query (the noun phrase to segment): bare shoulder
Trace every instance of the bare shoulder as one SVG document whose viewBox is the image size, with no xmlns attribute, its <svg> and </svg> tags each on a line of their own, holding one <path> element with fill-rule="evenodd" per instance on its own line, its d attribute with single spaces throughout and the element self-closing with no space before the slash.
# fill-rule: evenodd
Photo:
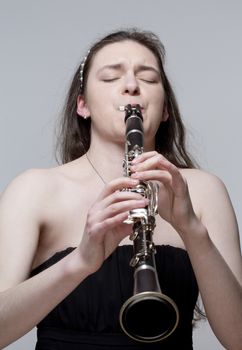
<svg viewBox="0 0 242 350">
<path fill-rule="evenodd" d="M 228 192 L 226 186 L 223 181 L 220 177 L 212 173 L 199 169 L 181 169 L 181 172 L 187 182 L 192 195 L 198 196 L 200 200 L 204 199 L 204 200 L 214 196 L 219 197 L 223 197 L 229 199 Z"/>
<path fill-rule="evenodd" d="M 226 218 L 230 214 L 230 218 L 235 216 L 234 211 L 228 191 L 225 184 L 222 179 L 218 176 L 212 173 L 199 169 L 181 169 L 181 173 L 186 180 L 188 185 L 189 191 L 194 208 L 199 218 L 207 222 L 209 216 L 210 221 L 213 214 L 215 218 L 224 214 Z M 220 214 L 219 216 L 218 210 L 220 210 Z"/>
<path fill-rule="evenodd" d="M 218 176 L 202 170 L 194 169 L 185 169 L 180 171 L 187 181 L 190 194 L 193 201 L 196 205 L 200 214 L 200 219 L 207 229 L 211 238 L 225 259 L 236 273 L 239 274 L 238 267 L 241 263 L 240 250 L 240 243 L 238 225 L 235 211 L 229 194 L 225 184 Z"/>
<path fill-rule="evenodd" d="M 29 273 L 39 240 L 39 235 L 44 219 L 44 205 L 55 185 L 51 170 L 39 169 L 30 169 L 20 174 L 13 179 L 1 194 L 0 201 L 0 267 L 1 271 L 0 286 L 0 290 L 4 290 L 19 283 L 27 278 Z"/>
<path fill-rule="evenodd" d="M 230 197 L 226 186 L 222 179 L 218 176 L 212 173 L 203 170 L 197 169 L 183 169 L 181 172 L 187 181 L 189 188 L 193 194 L 198 197 L 200 202 L 203 207 L 204 212 L 216 213 L 219 207 L 221 213 L 225 214 L 225 212 L 232 213 L 233 209 Z"/>
<path fill-rule="evenodd" d="M 47 204 L 51 205 L 65 187 L 66 176 L 60 171 L 59 172 L 59 167 L 36 169 L 29 169 L 21 173 L 11 181 L 1 194 L 0 199 L 0 214 L 3 218 L 5 211 L 9 212 L 14 208 L 18 208 L 21 212 L 25 211 L 29 211 L 29 215 L 35 218 L 39 226 L 45 220 L 44 216 L 45 216 Z"/>
<path fill-rule="evenodd" d="M 52 187 L 56 185 L 56 180 L 55 182 L 57 176 L 55 171 L 51 168 L 52 169 L 29 169 L 21 173 L 14 178 L 8 185 L 1 194 L 1 199 L 4 200 L 11 195 L 18 196 L 22 194 L 23 198 L 29 194 L 33 197 L 42 193 L 47 193 L 47 190 L 51 189 Z"/>
<path fill-rule="evenodd" d="M 29 273 L 35 256 L 37 251 L 42 230 L 45 226 L 48 218 L 47 213 L 51 212 L 50 216 L 55 213 L 58 201 L 57 198 L 63 183 L 64 175 L 59 172 L 57 168 L 46 169 L 30 169 L 25 171 L 14 178 L 8 185 L 2 193 L 0 199 L 0 267 L 1 271 L 0 286 L 0 290 L 4 290 L 28 278 Z"/>
<path fill-rule="evenodd" d="M 208 184 L 206 185 L 212 184 L 210 185 L 224 186 L 224 184 L 222 180 L 216 175 L 210 172 L 201 169 L 197 169 L 195 168 L 193 169 L 180 169 L 180 170 L 182 174 L 186 179 L 188 183 L 194 184 L 199 181 L 203 182 L 199 185 Z"/>
<path fill-rule="evenodd" d="M 9 184 L 3 192 L 2 195 L 12 189 L 27 190 L 27 189 L 32 190 L 36 193 L 40 193 L 44 190 L 47 194 L 48 190 L 52 190 L 56 191 L 57 187 L 61 185 L 63 181 L 73 180 L 75 176 L 72 176 L 72 169 L 75 168 L 75 161 L 68 163 L 48 168 L 35 168 L 29 169 L 21 173 L 14 178 Z"/>
</svg>

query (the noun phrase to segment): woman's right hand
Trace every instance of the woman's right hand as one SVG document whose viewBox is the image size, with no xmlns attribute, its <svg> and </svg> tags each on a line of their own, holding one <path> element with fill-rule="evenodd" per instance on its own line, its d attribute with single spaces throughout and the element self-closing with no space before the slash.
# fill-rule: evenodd
<svg viewBox="0 0 242 350">
<path fill-rule="evenodd" d="M 137 193 L 129 191 L 120 191 L 124 188 L 133 188 L 140 182 L 127 177 L 126 177 L 116 179 L 105 185 L 103 190 L 97 199 L 88 211 L 86 223 L 82 239 L 78 247 L 80 259 L 89 272 L 92 273 L 99 269 L 104 261 L 115 249 L 122 240 L 132 232 L 132 225 L 129 225 L 123 222 L 128 216 L 130 210 L 144 207 L 148 204 L 147 199 L 144 199 L 143 196 Z"/>
</svg>

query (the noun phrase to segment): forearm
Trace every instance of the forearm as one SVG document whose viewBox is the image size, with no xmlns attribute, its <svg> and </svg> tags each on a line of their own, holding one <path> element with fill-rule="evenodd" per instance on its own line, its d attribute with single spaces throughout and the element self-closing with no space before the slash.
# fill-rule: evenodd
<svg viewBox="0 0 242 350">
<path fill-rule="evenodd" d="M 216 335 L 221 342 L 226 348 L 231 350 L 235 349 L 237 350 L 242 349 L 242 288 L 227 264 L 211 240 L 206 229 L 202 224 L 198 225 L 191 232 L 187 232 L 183 235 L 185 244 L 195 273 L 207 316 L 209 320 L 210 324 Z"/>
<path fill-rule="evenodd" d="M 0 293 L 0 349 L 22 336 L 34 327 L 38 323 L 79 284 L 82 280 L 86 278 L 89 273 L 78 261 L 78 255 L 75 251 L 54 265 L 37 275 L 29 279 L 14 287 Z"/>
</svg>

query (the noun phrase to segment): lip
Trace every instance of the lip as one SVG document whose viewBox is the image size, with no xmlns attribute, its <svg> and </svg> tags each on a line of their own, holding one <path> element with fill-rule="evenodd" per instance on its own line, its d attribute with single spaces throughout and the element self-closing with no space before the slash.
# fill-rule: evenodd
<svg viewBox="0 0 242 350">
<path fill-rule="evenodd" d="M 128 104 L 120 105 L 117 107 L 117 110 L 121 111 L 125 111 L 125 106 L 127 106 L 129 104 L 132 106 L 134 106 L 138 104 L 140 105 L 142 111 L 146 110 L 145 109 L 143 105 L 138 103 L 127 103 Z"/>
</svg>

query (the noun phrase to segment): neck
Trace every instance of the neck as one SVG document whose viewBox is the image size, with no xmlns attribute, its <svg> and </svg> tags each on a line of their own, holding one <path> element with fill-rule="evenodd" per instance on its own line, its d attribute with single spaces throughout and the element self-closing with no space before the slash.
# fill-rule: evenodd
<svg viewBox="0 0 242 350">
<path fill-rule="evenodd" d="M 90 145 L 90 147 L 87 153 L 89 159 L 96 170 L 106 183 L 118 177 L 123 177 L 123 167 L 122 167 L 124 156 L 125 149 L 124 148 L 124 144 L 118 144 L 110 143 L 106 141 L 99 144 L 93 140 Z"/>
<path fill-rule="evenodd" d="M 90 164 L 94 169 L 94 170 L 103 182 L 107 183 L 116 178 L 123 176 L 123 162 L 125 154 L 125 142 L 118 142 L 114 143 L 113 140 L 103 139 L 103 137 L 100 143 L 98 137 L 91 137 L 91 142 L 90 147 L 87 153 L 87 158 Z M 145 150 L 148 151 L 154 150 L 154 144 L 150 145 L 145 145 Z"/>
</svg>

